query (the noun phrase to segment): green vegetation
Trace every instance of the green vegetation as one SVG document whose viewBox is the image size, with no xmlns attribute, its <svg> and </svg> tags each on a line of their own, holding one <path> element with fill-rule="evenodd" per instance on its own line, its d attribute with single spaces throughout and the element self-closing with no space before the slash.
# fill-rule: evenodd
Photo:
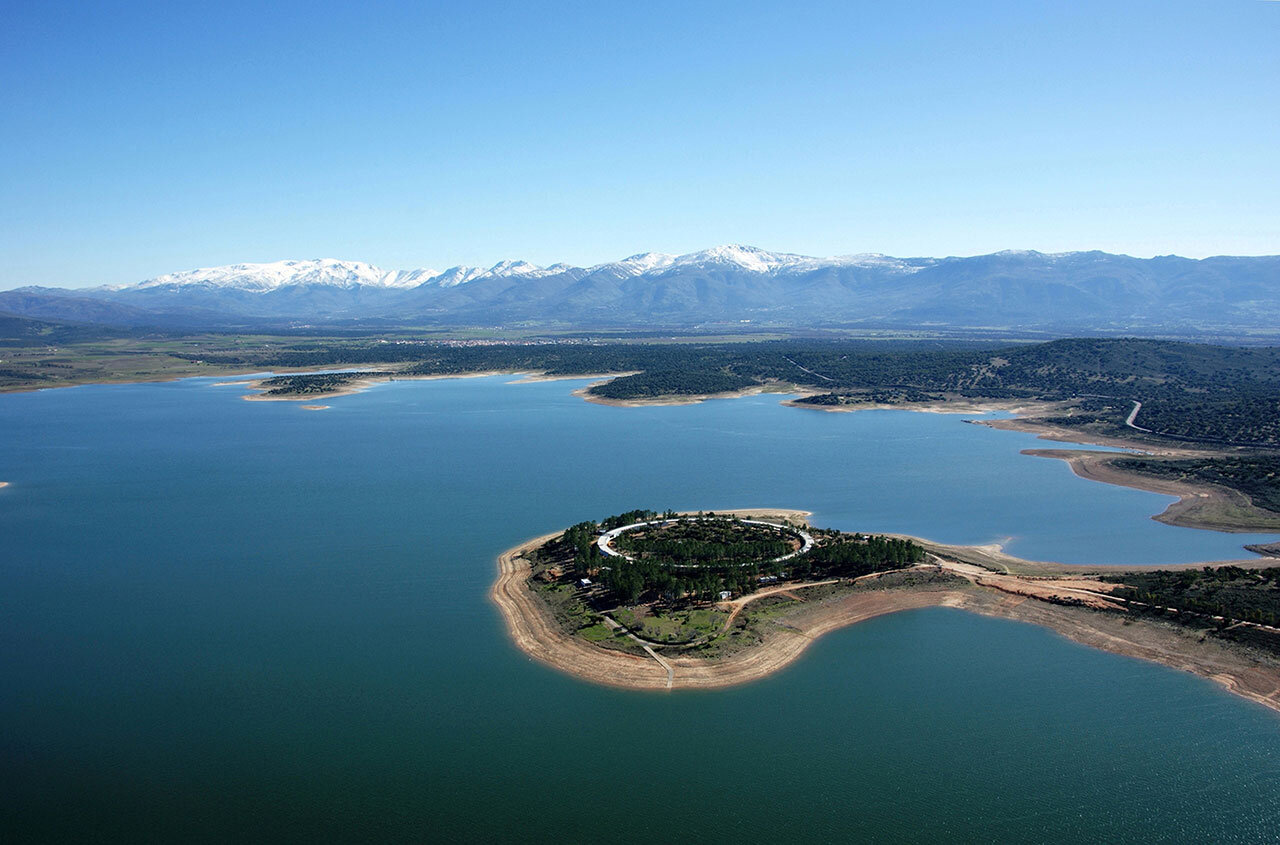
<svg viewBox="0 0 1280 845">
<path fill-rule="evenodd" d="M 658 643 L 675 645 L 690 644 L 715 636 L 723 630 L 729 614 L 709 608 L 688 607 L 664 609 L 658 612 L 648 607 L 642 607 L 627 613 L 625 608 L 614 612 L 621 617 L 618 621 L 646 640 Z"/>
<path fill-rule="evenodd" d="M 1112 594 L 1141 605 L 1129 605 L 1136 612 L 1167 617 L 1181 624 L 1280 654 L 1280 634 L 1257 626 L 1280 627 L 1280 567 L 1254 569 L 1227 566 L 1216 568 L 1210 567 L 1194 570 L 1137 572 L 1102 576 L 1102 580 L 1123 585 Z"/>
<path fill-rule="evenodd" d="M 905 570 L 924 559 L 924 549 L 910 540 L 820 530 L 812 532 L 815 548 L 784 561 L 774 560 L 800 548 L 803 539 L 790 527 L 779 522 L 778 529 L 746 523 L 734 517 L 702 514 L 682 520 L 670 509 L 660 515 L 655 511 L 642 509 L 574 525 L 531 554 L 531 586 L 544 600 L 563 630 L 605 647 L 634 651 L 639 645 L 632 634 L 656 645 L 698 649 L 708 656 L 726 653 L 758 640 L 770 606 L 794 600 L 769 596 L 729 625 L 729 615 L 715 605 L 725 590 L 735 597 L 752 593 L 764 585 L 838 580 L 846 588 L 860 575 Z M 661 518 L 674 521 L 620 534 L 613 545 L 636 560 L 601 555 L 595 542 L 605 530 Z M 824 597 L 841 585 L 805 587 L 807 596 Z"/>
<path fill-rule="evenodd" d="M 832 407 L 866 405 L 887 405 L 946 402 L 947 398 L 944 394 L 926 392 L 908 388 L 900 389 L 877 389 L 854 392 L 830 393 L 817 394 L 800 397 L 794 401 L 798 404 Z"/>
<path fill-rule="evenodd" d="M 1207 567 L 1174 571 L 1163 570 L 1107 575 L 1101 576 L 1101 580 L 1126 585 L 1115 591 L 1115 595 L 1132 600 L 1225 617 L 1232 621 L 1248 621 L 1275 626 L 1280 624 L 1280 567 L 1261 569 L 1246 569 L 1234 566 Z"/>
<path fill-rule="evenodd" d="M 1280 455 L 1263 455 L 1231 455 L 1219 457 L 1175 460 L 1158 458 L 1130 457 L 1112 459 L 1109 463 L 1119 469 L 1164 479 L 1218 484 L 1237 490 L 1246 495 L 1256 507 L 1280 514 Z"/>
<path fill-rule="evenodd" d="M 775 560 L 800 548 L 800 538 L 783 527 L 776 530 L 712 514 L 621 534 L 613 546 L 634 559 L 602 557 L 594 545 L 600 532 L 657 517 L 656 511 L 636 510 L 595 522 L 581 522 L 542 548 L 545 559 L 557 561 L 562 578 L 593 579 L 592 590 L 606 592 L 610 601 L 631 606 L 641 601 L 675 603 L 712 602 L 725 590 L 737 595 L 754 592 L 761 583 L 787 578 L 817 580 L 852 577 L 907 567 L 924 560 L 924 549 L 910 540 L 828 531 L 814 531 L 815 547 L 785 561 Z M 668 510 L 663 517 L 672 518 L 676 515 Z"/>
<path fill-rule="evenodd" d="M 38 345 L 82 343 L 130 336 L 130 331 L 85 324 L 64 324 L 20 317 L 0 312 L 0 348 Z"/>
<path fill-rule="evenodd" d="M 619 378 L 591 388 L 592 395 L 617 400 L 632 400 L 677 395 L 684 396 L 729 393 L 757 386 L 762 383 L 753 378 L 735 373 L 725 367 L 709 371 L 670 369 L 651 370 Z"/>
<path fill-rule="evenodd" d="M 327 394 L 347 388 L 354 382 L 366 378 L 383 375 L 376 371 L 346 371 L 348 372 L 304 374 L 272 377 L 261 381 L 265 396 L 304 396 L 316 394 Z"/>
<path fill-rule="evenodd" d="M 944 401 L 950 398 L 1051 400 L 1071 403 L 1072 412 L 1053 418 L 1055 423 L 1098 431 L 1134 434 L 1123 424 L 1135 400 L 1144 403 L 1138 424 L 1161 436 L 1218 443 L 1280 444 L 1280 348 L 1236 348 L 1164 341 L 1075 339 L 1020 346 L 950 343 L 791 340 L 741 343 L 628 343 L 554 342 L 470 345 L 402 341 L 390 342 L 307 340 L 257 352 L 219 355 L 201 351 L 199 359 L 208 363 L 269 369 L 374 364 L 401 365 L 405 374 L 444 374 L 493 370 L 534 370 L 559 375 L 639 371 L 592 388 L 593 395 L 616 400 L 698 395 L 766 386 L 796 386 L 821 392 L 802 401 L 819 406 Z"/>
<path fill-rule="evenodd" d="M 613 543 L 614 548 L 633 558 L 661 566 L 682 568 L 739 566 L 750 563 L 760 564 L 794 551 L 799 546 L 791 544 L 787 533 L 727 517 L 710 517 L 699 520 L 680 520 L 619 535 Z"/>
<path fill-rule="evenodd" d="M 572 553 L 572 571 L 579 576 L 585 575 L 594 567 L 597 554 L 595 544 L 599 529 L 596 523 L 587 521 L 575 525 L 566 530 L 556 544 Z"/>
<path fill-rule="evenodd" d="M 1017 346 L 955 341 L 781 340 L 738 342 L 604 342 L 586 336 L 534 337 L 509 340 L 446 338 L 439 332 L 390 332 L 375 336 L 211 334 L 185 335 L 81 329 L 0 316 L 0 391 L 93 382 L 141 381 L 269 370 L 384 367 L 389 375 L 445 375 L 489 371 L 535 371 L 564 376 L 604 373 L 634 373 L 591 387 L 594 397 L 619 400 L 698 395 L 752 388 L 812 391 L 796 402 L 819 407 L 953 402 L 959 400 L 1039 400 L 1057 403 L 1059 410 L 1038 420 L 1085 434 L 1263 449 L 1280 448 L 1280 347 L 1240 348 L 1151 340 L 1072 339 Z M 1138 471 L 1220 484 L 1243 492 L 1260 508 L 1278 511 L 1271 453 L 1191 465 L 1131 466 Z M 266 380 L 267 396 L 304 398 L 341 390 L 370 371 L 283 375 Z M 1135 424 L 1148 432 L 1125 426 L 1136 401 L 1142 404 Z M 585 556 L 576 569 L 585 572 Z"/>
<path fill-rule="evenodd" d="M 835 577 L 846 578 L 905 568 L 924 561 L 926 552 L 920 545 L 909 539 L 845 533 L 827 530 L 814 531 L 815 547 L 806 554 L 798 556 L 788 563 L 795 577 L 819 580 Z"/>
<path fill-rule="evenodd" d="M 598 528 L 603 531 L 607 531 L 630 524 L 652 520 L 658 517 L 658 513 L 654 511 L 638 509 L 605 518 L 599 523 Z M 675 517 L 675 512 L 668 509 L 664 514 L 665 519 Z"/>
<path fill-rule="evenodd" d="M 1152 340 L 1073 339 L 1021 345 L 949 341 L 787 340 L 740 342 L 604 342 L 583 337 L 531 338 L 509 342 L 449 339 L 427 333 L 389 333 L 377 336 L 244 335 L 208 334 L 183 337 L 160 333 L 121 337 L 23 321 L 0 324 L 0 389 L 52 386 L 90 381 L 140 380 L 224 372 L 381 366 L 398 375 L 444 375 L 486 371 L 535 371 L 558 375 L 634 373 L 591 388 L 593 396 L 621 400 L 731 392 L 749 388 L 801 389 L 817 393 L 799 401 L 816 406 L 937 402 L 967 399 L 1047 400 L 1063 403 L 1063 410 L 1048 421 L 1092 433 L 1139 435 L 1124 423 L 1135 402 L 1143 403 L 1136 424 L 1158 437 L 1217 444 L 1280 446 L 1280 347 L 1241 348 Z M 311 395 L 326 390 L 325 378 L 300 377 L 272 386 L 282 394 Z"/>
</svg>

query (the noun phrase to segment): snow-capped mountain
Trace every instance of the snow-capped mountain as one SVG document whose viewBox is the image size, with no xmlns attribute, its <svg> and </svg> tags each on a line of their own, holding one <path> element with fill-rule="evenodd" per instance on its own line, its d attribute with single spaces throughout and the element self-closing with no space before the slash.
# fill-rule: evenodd
<svg viewBox="0 0 1280 845">
<path fill-rule="evenodd" d="M 624 277 L 644 275 L 649 272 L 669 267 L 677 260 L 676 256 L 660 253 L 648 252 L 631 256 L 623 260 L 596 266 L 592 270 L 607 269 L 613 270 Z"/>
<path fill-rule="evenodd" d="M 230 288 L 253 292 L 267 292 L 294 286 L 322 286 L 340 288 L 367 287 L 411 289 L 425 285 L 448 288 L 487 278 L 538 278 L 576 272 L 590 274 L 607 269 L 622 279 L 684 270 L 731 271 L 758 274 L 774 274 L 790 271 L 813 271 L 828 267 L 860 266 L 914 273 L 921 265 L 879 254 L 870 254 L 822 258 L 785 253 L 775 253 L 744 245 L 726 245 L 679 256 L 653 252 L 638 254 L 618 261 L 582 268 L 560 262 L 544 268 L 521 260 L 503 260 L 489 267 L 454 266 L 442 272 L 432 269 L 386 270 L 365 262 L 331 259 L 287 260 L 265 263 L 247 263 L 183 271 L 162 275 L 136 284 L 112 287 L 116 291 L 192 286 Z"/>
<path fill-rule="evenodd" d="M 364 262 L 333 259 L 312 259 L 308 260 L 287 260 L 265 263 L 247 263 L 169 273 L 131 285 L 112 286 L 110 290 L 118 291 L 168 287 L 188 287 L 193 286 L 231 288 L 247 291 L 266 292 L 293 286 L 412 288 L 424 285 L 451 287 L 481 278 L 523 277 L 537 278 L 576 269 L 562 263 L 543 268 L 521 260 L 504 260 L 488 268 L 459 266 L 441 272 L 433 269 L 386 270 Z"/>
<path fill-rule="evenodd" d="M 447 288 L 486 278 L 538 278 L 576 272 L 589 274 L 606 269 L 623 278 L 686 270 L 725 270 L 768 275 L 789 271 L 809 271 L 838 266 L 865 266 L 910 273 L 920 267 L 904 260 L 876 254 L 821 258 L 785 253 L 775 253 L 744 245 L 726 245 L 679 256 L 652 252 L 634 255 L 618 261 L 583 268 L 560 262 L 544 268 L 521 260 L 503 260 L 489 267 L 454 266 L 442 272 L 432 269 L 386 270 L 365 262 L 333 259 L 287 260 L 265 263 L 247 263 L 183 271 L 162 275 L 136 284 L 112 287 L 116 291 L 193 286 L 231 288 L 254 292 L 266 292 L 294 286 L 413 288 L 425 285 Z"/>
<path fill-rule="evenodd" d="M 380 325 L 638 327 L 752 323 L 776 326 L 946 326 L 1001 330 L 1005 327 L 1179 333 L 1202 327 L 1254 327 L 1270 333 L 1280 322 L 1280 256 L 1140 259 L 1094 251 L 1050 254 L 1020 249 L 973 257 L 901 258 L 872 253 L 823 258 L 767 251 L 745 245 L 727 245 L 682 255 L 648 252 L 587 268 L 560 263 L 544 267 L 521 261 L 502 261 L 488 267 L 388 270 L 364 262 L 323 259 L 232 265 L 167 274 L 134 285 L 73 291 L 33 288 L 0 293 L 0 311 L 29 317 L 143 326 L 230 326 L 329 322 Z"/>
<path fill-rule="evenodd" d="M 265 263 L 247 263 L 177 272 L 156 277 L 132 286 L 124 286 L 117 289 L 198 286 L 233 288 L 254 291 L 268 291 L 292 285 L 319 285 L 346 288 L 362 285 L 384 287 L 416 286 L 415 277 L 425 274 L 429 277 L 439 274 L 433 271 L 388 272 L 364 262 L 329 259 L 288 260 Z"/>
</svg>

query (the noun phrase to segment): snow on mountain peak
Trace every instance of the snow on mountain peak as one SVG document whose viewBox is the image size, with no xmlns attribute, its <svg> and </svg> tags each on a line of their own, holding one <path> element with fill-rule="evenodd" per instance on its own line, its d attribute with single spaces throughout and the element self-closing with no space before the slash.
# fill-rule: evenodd
<svg viewBox="0 0 1280 845">
<path fill-rule="evenodd" d="M 446 288 L 490 278 L 534 279 L 573 271 L 579 268 L 561 263 L 543 267 L 521 260 L 503 260 L 489 267 L 454 266 L 442 272 L 431 269 L 384 270 L 369 263 L 328 258 L 239 264 L 170 273 L 125 288 L 189 287 L 194 286 L 230 288 L 262 293 L 292 286 L 325 286 L 348 288 L 361 286 L 407 289 L 425 285 Z M 725 269 L 761 274 L 784 272 L 807 272 L 833 266 L 861 266 L 912 273 L 924 266 L 917 260 L 906 261 L 878 254 L 865 254 L 827 258 L 819 258 L 787 253 L 774 253 L 746 245 L 732 244 L 677 256 L 654 252 L 640 253 L 621 260 L 592 267 L 590 271 L 607 269 L 625 278 L 689 269 Z"/>
<path fill-rule="evenodd" d="M 622 260 L 598 265 L 589 269 L 593 272 L 607 268 L 627 277 L 639 276 L 651 271 L 668 267 L 676 260 L 676 256 L 662 253 L 647 252 L 630 256 Z"/>
<path fill-rule="evenodd" d="M 529 276 L 536 277 L 548 274 L 548 268 L 543 268 L 522 260 L 505 260 L 497 263 L 483 273 L 483 275 L 503 277 L 516 276 Z"/>
<path fill-rule="evenodd" d="M 730 265 L 752 272 L 765 273 L 815 260 L 810 257 L 783 253 L 773 253 L 754 247 L 736 244 L 724 245 L 678 257 L 674 263 L 678 266 Z"/>
<path fill-rule="evenodd" d="M 405 286 L 417 283 L 403 278 L 405 274 L 385 271 L 368 263 L 333 259 L 314 259 L 310 260 L 288 260 L 265 263 L 246 263 L 185 271 L 163 275 L 138 284 L 137 288 L 203 286 L 236 288 L 253 291 L 266 291 L 293 285 L 322 285 L 346 288 L 361 285 L 382 286 Z M 436 275 L 434 271 L 415 271 L 421 273 Z"/>
</svg>

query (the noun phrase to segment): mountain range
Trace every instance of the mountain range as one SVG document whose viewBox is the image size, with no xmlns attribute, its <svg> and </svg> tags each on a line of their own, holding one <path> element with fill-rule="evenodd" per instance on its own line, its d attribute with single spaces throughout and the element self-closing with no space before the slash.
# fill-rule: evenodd
<svg viewBox="0 0 1280 845">
<path fill-rule="evenodd" d="M 487 268 L 387 270 L 363 262 L 323 259 L 233 265 L 171 273 L 130 285 L 77 289 L 26 287 L 0 293 L 0 312 L 41 320 L 169 329 L 354 326 L 529 327 L 592 329 L 763 327 L 767 328 L 946 329 L 992 331 L 1093 332 L 1199 336 L 1207 333 L 1272 336 L 1280 325 L 1280 256 L 1188 258 L 1168 255 L 1145 259 L 1096 251 L 1049 254 L 1032 251 L 1008 251 L 973 257 L 897 258 L 873 253 L 822 259 L 731 244 L 685 255 L 646 253 L 588 268 L 561 264 L 542 267 L 521 261 L 504 261 Z"/>
</svg>

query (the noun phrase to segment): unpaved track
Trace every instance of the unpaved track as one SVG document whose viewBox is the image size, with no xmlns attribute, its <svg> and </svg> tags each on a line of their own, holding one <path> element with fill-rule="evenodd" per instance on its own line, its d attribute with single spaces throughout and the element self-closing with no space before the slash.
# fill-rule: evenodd
<svg viewBox="0 0 1280 845">
<path fill-rule="evenodd" d="M 642 647 L 649 655 L 663 667 L 667 674 L 666 689 L 672 689 L 674 680 L 674 671 L 671 665 L 654 651 L 648 644 L 643 644 Z"/>
<path fill-rule="evenodd" d="M 762 643 L 721 659 L 673 656 L 664 658 L 648 648 L 646 657 L 609 650 L 562 633 L 540 600 L 527 586 L 531 566 L 521 555 L 558 535 L 559 531 L 530 541 L 499 556 L 499 575 L 491 593 L 517 646 L 535 659 L 581 679 L 625 688 L 660 690 L 722 687 L 749 682 L 772 674 L 797 660 L 812 641 L 827 632 L 881 615 L 918 608 L 944 606 L 1041 625 L 1085 645 L 1170 666 L 1208 678 L 1232 692 L 1280 711 L 1280 661 L 1250 653 L 1223 641 L 1199 638 L 1197 631 L 1123 614 L 1061 605 L 1043 599 L 1060 598 L 1093 599 L 1102 607 L 1114 602 L 1103 585 L 1081 578 L 1016 577 L 945 559 L 916 568 L 941 568 L 964 579 L 957 587 L 947 585 L 867 590 L 805 603 L 766 636 Z M 797 585 L 781 585 L 770 593 L 797 589 Z"/>
<path fill-rule="evenodd" d="M 840 583 L 838 578 L 826 581 L 803 584 L 789 584 L 755 592 L 727 602 L 721 603 L 722 608 L 727 604 L 731 609 L 728 617 L 722 627 L 721 633 L 728 631 L 734 620 L 746 605 L 756 600 L 773 595 L 790 593 L 792 590 Z M 796 595 L 791 597 L 799 599 Z"/>
</svg>

